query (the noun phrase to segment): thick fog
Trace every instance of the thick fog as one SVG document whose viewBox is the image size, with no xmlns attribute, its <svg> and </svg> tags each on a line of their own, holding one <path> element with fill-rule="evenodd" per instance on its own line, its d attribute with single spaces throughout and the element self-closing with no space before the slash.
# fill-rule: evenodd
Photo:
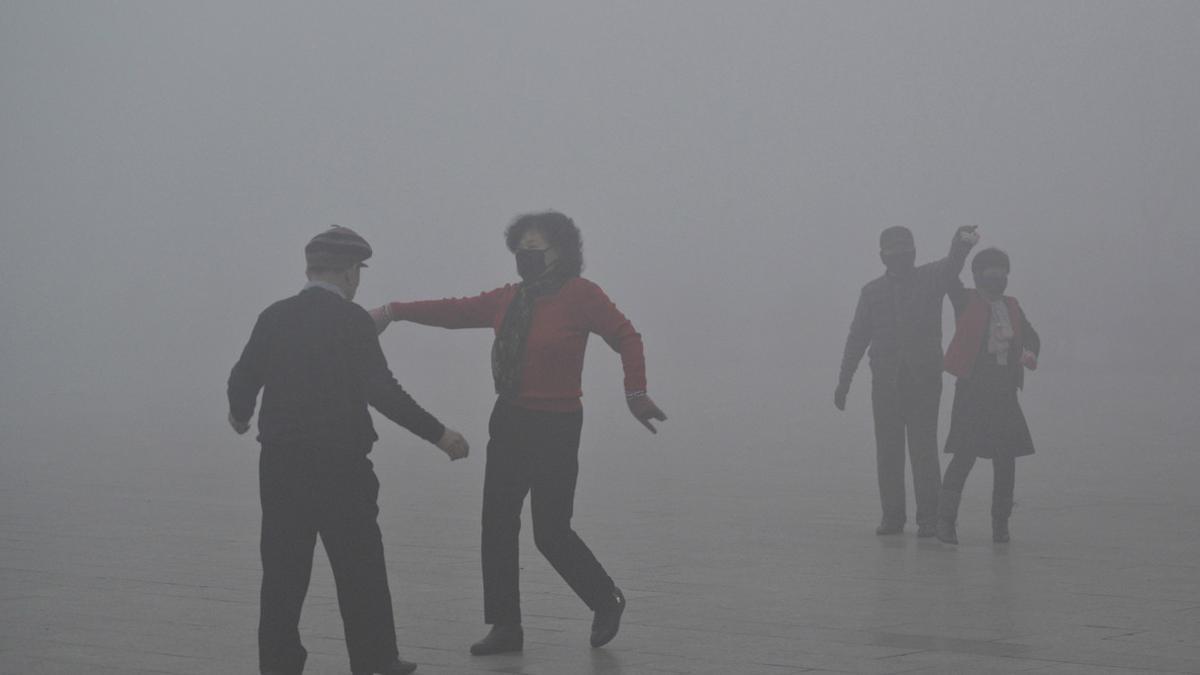
<svg viewBox="0 0 1200 675">
<path fill-rule="evenodd" d="M 793 485 L 861 496 L 862 529 L 876 516 L 869 372 L 864 359 L 843 414 L 831 402 L 843 344 L 860 287 L 881 273 L 877 235 L 887 225 L 908 225 L 916 235 L 919 263 L 944 256 L 956 226 L 977 224 L 983 241 L 1012 255 L 1011 289 L 1043 337 L 1042 368 L 1030 376 L 1023 401 L 1040 451 L 1021 475 L 1054 476 L 1027 489 L 1084 489 L 1194 500 L 1200 320 L 1200 87 L 1200 6 L 1189 2 L 949 3 L 892 3 L 163 3 L 6 3 L 0 11 L 0 271 L 0 457 L 11 480 L 70 480 L 122 489 L 148 475 L 165 491 L 200 480 L 237 481 L 253 523 L 254 443 L 226 426 L 225 381 L 259 311 L 303 285 L 305 241 L 334 222 L 355 229 L 375 247 L 356 300 L 368 309 L 388 301 L 471 295 L 517 279 L 501 231 L 519 213 L 554 208 L 572 216 L 584 234 L 585 276 L 599 283 L 644 336 L 650 393 L 671 418 L 651 437 L 625 412 L 619 357 L 593 338 L 584 371 L 584 501 L 610 488 L 631 496 L 724 494 L 754 512 L 757 485 Z M 397 378 L 429 410 L 465 434 L 475 450 L 465 464 L 446 466 L 437 451 L 378 416 L 380 469 L 444 485 L 475 518 L 492 387 L 489 331 L 452 331 L 397 323 L 381 339 Z M 772 497 L 771 509 L 789 510 L 785 491 Z"/>
</svg>

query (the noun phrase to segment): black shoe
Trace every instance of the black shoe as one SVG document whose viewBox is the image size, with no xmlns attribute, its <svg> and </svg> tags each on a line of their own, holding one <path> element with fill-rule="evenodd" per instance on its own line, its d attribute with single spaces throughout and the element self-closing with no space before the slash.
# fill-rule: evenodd
<svg viewBox="0 0 1200 675">
<path fill-rule="evenodd" d="M 880 536 L 894 535 L 903 533 L 904 528 L 903 523 L 898 524 L 894 524 L 884 521 L 876 528 L 875 533 Z"/>
<path fill-rule="evenodd" d="M 958 545 L 956 529 L 956 522 L 962 493 L 943 489 L 939 495 L 939 502 L 937 515 L 936 536 L 942 543 Z"/>
<path fill-rule="evenodd" d="M 917 538 L 931 538 L 936 536 L 936 527 L 932 524 L 918 525 Z"/>
<path fill-rule="evenodd" d="M 595 612 L 590 639 L 590 643 L 593 648 L 598 648 L 610 642 L 618 633 L 621 617 L 626 606 L 625 598 L 619 588 L 614 587 L 613 597 L 614 603 L 608 608 Z"/>
<path fill-rule="evenodd" d="M 471 645 L 470 650 L 471 655 L 479 656 L 515 652 L 523 651 L 523 630 L 521 624 L 495 624 L 483 639 Z"/>
<path fill-rule="evenodd" d="M 414 672 L 418 667 L 416 663 L 409 662 L 396 658 L 389 664 L 381 668 L 368 671 L 354 671 L 353 675 L 408 675 Z"/>
</svg>

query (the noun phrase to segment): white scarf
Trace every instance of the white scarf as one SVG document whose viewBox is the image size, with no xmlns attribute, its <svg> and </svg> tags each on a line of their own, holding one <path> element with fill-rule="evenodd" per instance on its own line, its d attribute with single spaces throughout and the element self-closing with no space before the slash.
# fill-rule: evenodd
<svg viewBox="0 0 1200 675">
<path fill-rule="evenodd" d="M 1008 354 L 1014 332 L 1006 301 L 1002 298 L 997 300 L 990 300 L 991 316 L 987 349 L 988 353 L 994 355 L 999 365 L 1008 365 Z"/>
</svg>

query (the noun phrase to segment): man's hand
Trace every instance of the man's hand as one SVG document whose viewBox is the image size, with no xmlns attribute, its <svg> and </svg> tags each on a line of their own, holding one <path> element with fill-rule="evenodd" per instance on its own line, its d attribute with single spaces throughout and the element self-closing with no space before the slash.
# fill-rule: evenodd
<svg viewBox="0 0 1200 675">
<path fill-rule="evenodd" d="M 446 427 L 441 439 L 436 443 L 437 447 L 447 454 L 451 461 L 468 457 L 469 452 L 469 445 L 463 436 L 458 432 L 448 427 Z"/>
<path fill-rule="evenodd" d="M 846 407 L 846 402 L 849 390 L 849 384 L 839 384 L 834 393 L 834 401 L 836 408 L 840 411 L 844 411 Z"/>
<path fill-rule="evenodd" d="M 1024 367 L 1031 371 L 1035 371 L 1038 366 L 1038 359 L 1036 354 L 1028 350 L 1025 350 L 1022 355 L 1020 362 Z"/>
<path fill-rule="evenodd" d="M 242 435 L 248 431 L 250 427 L 249 421 L 240 421 L 234 418 L 232 411 L 228 416 L 228 420 L 231 427 L 237 434 Z"/>
<path fill-rule="evenodd" d="M 636 419 L 652 433 L 657 433 L 657 429 L 648 420 L 666 421 L 667 417 L 662 411 L 645 392 L 635 392 L 626 396 L 629 409 Z"/>
<path fill-rule="evenodd" d="M 980 236 L 977 231 L 978 226 L 962 226 L 957 229 L 956 234 L 956 241 L 964 243 L 970 247 L 974 247 L 980 240 Z"/>
<path fill-rule="evenodd" d="M 381 334 L 387 327 L 391 323 L 390 306 L 386 304 L 377 308 L 370 310 L 369 313 L 375 324 L 377 335 Z"/>
</svg>

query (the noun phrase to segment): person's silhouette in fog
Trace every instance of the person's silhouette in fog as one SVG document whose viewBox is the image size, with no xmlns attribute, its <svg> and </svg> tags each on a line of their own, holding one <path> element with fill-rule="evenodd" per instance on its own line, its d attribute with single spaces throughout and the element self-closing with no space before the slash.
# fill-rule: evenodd
<svg viewBox="0 0 1200 675">
<path fill-rule="evenodd" d="M 258 638 L 260 671 L 265 674 L 290 675 L 301 674 L 307 655 L 299 637 L 298 622 L 309 582 L 316 538 L 319 534 L 331 562 L 353 674 L 410 674 L 417 665 L 399 659 L 381 535 L 377 522 L 379 484 L 368 456 L 377 437 L 368 406 L 443 450 L 452 460 L 467 456 L 469 448 L 464 438 L 422 409 L 394 379 L 379 344 L 372 318 L 353 299 L 371 246 L 352 230 L 336 226 L 314 237 L 305 248 L 308 282 L 298 294 L 273 304 L 260 314 L 242 354 L 228 379 L 229 422 L 238 434 L 247 432 L 260 388 L 264 393 L 259 417 L 262 579 Z"/>
<path fill-rule="evenodd" d="M 957 544 L 956 522 L 961 493 L 967 477 L 977 458 L 992 459 L 994 472 L 992 506 L 993 541 L 1003 543 L 1010 540 L 1008 522 L 1012 511 L 1015 480 L 1015 457 L 1033 454 L 1034 448 L 1029 429 L 1018 400 L 1018 390 L 1024 386 L 1024 369 L 1036 370 L 1041 340 L 1015 298 L 1004 295 L 1010 268 L 1009 256 L 998 249 L 990 248 L 977 253 L 972 262 L 975 289 L 953 288 L 949 295 L 957 317 L 956 331 L 945 356 L 945 370 L 957 377 L 950 429 L 945 448 L 953 457 L 946 469 L 939 501 L 937 536 L 942 542 Z"/>
<path fill-rule="evenodd" d="M 883 518 L 875 533 L 882 535 L 902 533 L 906 521 L 905 468 L 905 437 L 912 466 L 918 537 L 934 537 L 940 476 L 937 448 L 937 424 L 942 383 L 942 354 L 941 334 L 943 297 L 958 280 L 967 256 L 978 238 L 973 225 L 957 228 L 947 257 L 921 266 L 915 266 L 916 249 L 912 233 L 905 226 L 885 228 L 880 237 L 881 259 L 886 268 L 885 274 L 863 286 L 847 338 L 834 400 L 838 410 L 844 410 L 853 375 L 864 353 L 868 350 L 872 376 L 872 400 L 877 451 L 877 471 Z"/>
<path fill-rule="evenodd" d="M 583 258 L 581 233 L 572 218 L 552 211 L 519 216 L 505 231 L 506 248 L 514 255 L 519 281 L 472 297 L 392 303 L 372 311 L 380 331 L 396 320 L 454 329 L 475 328 L 493 330 L 492 371 L 497 397 L 490 420 L 484 483 L 481 546 L 485 623 L 492 625 L 487 635 L 469 648 L 474 656 L 521 651 L 524 645 L 519 587 L 519 535 L 522 505 L 529 494 L 535 545 L 593 614 L 590 645 L 602 647 L 616 636 L 626 604 L 624 595 L 571 525 L 578 472 L 578 457 L 583 416 L 581 380 L 588 335 L 595 333 L 621 355 L 627 407 L 638 422 L 656 434 L 653 422 L 667 419 L 647 393 L 643 343 L 639 333 L 596 283 L 581 277 Z"/>
</svg>

